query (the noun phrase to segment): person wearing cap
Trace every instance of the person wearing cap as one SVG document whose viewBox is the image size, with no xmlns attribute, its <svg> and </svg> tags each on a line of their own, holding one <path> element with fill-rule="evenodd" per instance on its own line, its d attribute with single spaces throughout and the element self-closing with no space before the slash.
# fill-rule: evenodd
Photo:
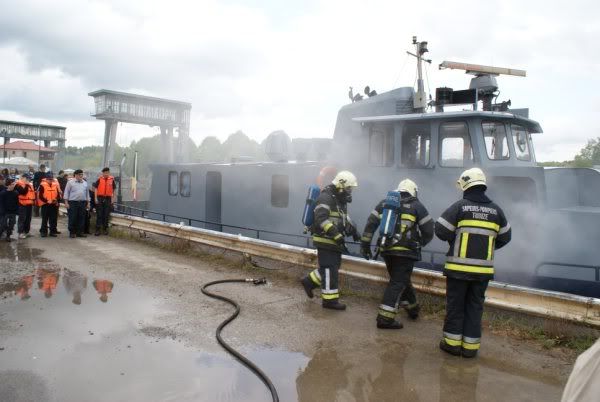
<svg viewBox="0 0 600 402">
<path fill-rule="evenodd" d="M 457 186 L 463 193 L 462 199 L 451 205 L 438 219 L 435 225 L 435 234 L 441 240 L 450 243 L 443 272 L 446 277 L 446 312 L 440 349 L 450 354 L 470 358 L 475 357 L 480 349 L 482 317 L 486 290 L 489 282 L 494 276 L 494 258 L 495 250 L 502 248 L 511 241 L 511 228 L 502 209 L 485 194 L 487 183 L 485 173 L 480 168 L 472 168 L 463 172 L 457 181 Z"/>
<path fill-rule="evenodd" d="M 12 241 L 11 237 L 16 221 L 16 217 L 18 213 L 18 194 L 15 188 L 16 183 L 14 179 L 8 178 L 6 181 L 6 189 L 0 193 L 0 203 L 3 215 L 0 225 L 0 236 L 6 232 L 6 241 L 8 242 Z"/>
<path fill-rule="evenodd" d="M 23 173 L 20 180 L 16 183 L 15 189 L 18 194 L 19 205 L 18 212 L 18 230 L 19 238 L 22 239 L 29 237 L 30 227 L 32 216 L 33 204 L 34 206 L 36 195 L 32 183 L 30 182 L 31 178 L 30 173 Z"/>
<path fill-rule="evenodd" d="M 87 237 L 84 233 L 85 219 L 90 206 L 88 183 L 83 178 L 83 172 L 80 168 L 74 171 L 74 178 L 67 182 L 64 193 L 64 204 L 68 211 L 68 225 L 70 236 L 70 238 L 81 237 Z"/>
<path fill-rule="evenodd" d="M 95 192 L 95 202 L 97 215 L 95 236 L 99 236 L 102 229 L 104 235 L 108 235 L 108 227 L 111 210 L 115 201 L 116 191 L 116 183 L 114 177 L 110 175 L 110 169 L 106 167 L 102 169 L 102 174 L 94 184 Z"/>
<path fill-rule="evenodd" d="M 44 180 L 42 180 L 38 189 L 38 199 L 37 204 L 41 210 L 42 220 L 40 230 L 41 237 L 48 237 L 48 229 L 50 237 L 55 237 L 59 234 L 57 227 L 58 209 L 60 194 L 60 190 L 58 182 L 55 180 L 52 172 L 48 170 L 45 174 Z"/>
</svg>

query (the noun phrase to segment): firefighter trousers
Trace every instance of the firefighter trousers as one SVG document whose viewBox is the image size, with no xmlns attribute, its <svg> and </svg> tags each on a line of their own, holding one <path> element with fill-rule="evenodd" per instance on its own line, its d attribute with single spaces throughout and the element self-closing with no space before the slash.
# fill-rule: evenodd
<svg viewBox="0 0 600 402">
<path fill-rule="evenodd" d="M 411 282 L 411 276 L 414 264 L 414 260 L 398 256 L 383 256 L 390 278 L 384 293 L 382 301 L 379 307 L 378 315 L 390 319 L 394 319 L 401 303 L 408 304 L 407 308 L 416 307 L 417 301 L 415 292 Z"/>
<path fill-rule="evenodd" d="M 464 349 L 475 351 L 479 349 L 480 345 L 481 331 L 481 323 L 486 290 L 488 285 L 488 281 L 470 281 L 446 277 L 446 315 L 443 330 L 444 341 L 451 346 L 460 346 Z"/>
<path fill-rule="evenodd" d="M 309 275 L 309 277 L 315 288 L 317 287 L 321 287 L 321 296 L 324 301 L 339 299 L 339 270 L 341 263 L 341 252 L 321 248 L 317 248 L 318 264 L 318 269 L 313 270 Z"/>
</svg>

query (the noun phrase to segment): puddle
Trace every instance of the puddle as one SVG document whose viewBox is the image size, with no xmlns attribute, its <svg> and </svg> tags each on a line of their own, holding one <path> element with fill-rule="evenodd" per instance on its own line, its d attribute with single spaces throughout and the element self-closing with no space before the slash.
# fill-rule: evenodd
<svg viewBox="0 0 600 402">
<path fill-rule="evenodd" d="M 10 251 L 0 246 L 0 401 L 151 401 L 269 401 L 271 396 L 260 380 L 231 357 L 220 351 L 212 334 L 219 322 L 211 322 L 204 345 L 185 346 L 178 338 L 174 330 L 160 325 L 160 315 L 169 312 L 158 300 L 164 300 L 150 290 L 95 273 L 69 270 L 39 257 L 41 253 L 10 245 Z M 405 400 L 462 401 L 515 399 L 552 401 L 560 399 L 561 385 L 532 372 L 522 370 L 518 372 L 489 358 L 470 361 L 445 356 L 435 348 L 420 350 L 401 336 L 392 337 L 380 333 L 370 339 L 332 340 L 316 345 L 312 357 L 293 351 L 252 347 L 241 350 L 272 378 L 282 401 L 392 401 Z"/>
</svg>

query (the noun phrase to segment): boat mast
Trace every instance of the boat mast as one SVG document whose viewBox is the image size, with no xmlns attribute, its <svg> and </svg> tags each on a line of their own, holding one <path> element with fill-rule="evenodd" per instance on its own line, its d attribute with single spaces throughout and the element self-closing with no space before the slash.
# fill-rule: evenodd
<svg viewBox="0 0 600 402">
<path fill-rule="evenodd" d="M 421 113 L 425 112 L 427 105 L 427 100 L 426 95 L 424 90 L 424 86 L 422 74 L 422 62 L 424 61 L 431 64 L 431 60 L 423 58 L 424 53 L 428 52 L 427 46 L 427 42 L 425 41 L 418 42 L 416 36 L 413 36 L 413 45 L 415 45 L 416 50 L 416 54 L 407 51 L 408 54 L 417 58 L 417 92 L 415 95 L 413 102 L 413 106 L 416 112 L 420 112 Z"/>
</svg>

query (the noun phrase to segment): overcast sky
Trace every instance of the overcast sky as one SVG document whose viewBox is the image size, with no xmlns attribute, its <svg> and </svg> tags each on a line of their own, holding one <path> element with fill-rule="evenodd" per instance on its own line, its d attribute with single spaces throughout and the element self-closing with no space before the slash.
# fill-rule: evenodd
<svg viewBox="0 0 600 402">
<path fill-rule="evenodd" d="M 600 39 L 599 6 L 593 1 L 554 2 L 505 0 L 498 2 L 448 1 L 408 2 L 401 1 L 303 0 L 156 1 L 152 0 L 105 1 L 83 0 L 0 0 L 0 118 L 67 125 L 67 145 L 102 144 L 103 123 L 90 117 L 94 103 L 86 93 L 102 88 L 138 93 L 192 102 L 191 137 L 198 143 L 208 134 L 222 138 L 239 129 L 259 141 L 275 130 L 282 129 L 293 137 L 332 137 L 337 110 L 347 102 L 348 85 L 361 89 L 367 84 L 379 92 L 414 84 L 415 64 L 404 52 L 411 49 L 412 34 L 428 42 L 433 65 L 428 69 L 429 87 L 448 86 L 457 89 L 468 87 L 469 77 L 458 71 L 437 71 L 437 63 L 449 60 L 527 69 L 527 78 L 499 77 L 501 99 L 511 99 L 513 107 L 530 107 L 530 117 L 540 122 L 545 132 L 534 137 L 538 161 L 571 159 L 590 138 L 600 136 Z M 157 133 L 158 128 L 122 125 L 116 142 L 128 145 L 132 140 Z"/>
</svg>

